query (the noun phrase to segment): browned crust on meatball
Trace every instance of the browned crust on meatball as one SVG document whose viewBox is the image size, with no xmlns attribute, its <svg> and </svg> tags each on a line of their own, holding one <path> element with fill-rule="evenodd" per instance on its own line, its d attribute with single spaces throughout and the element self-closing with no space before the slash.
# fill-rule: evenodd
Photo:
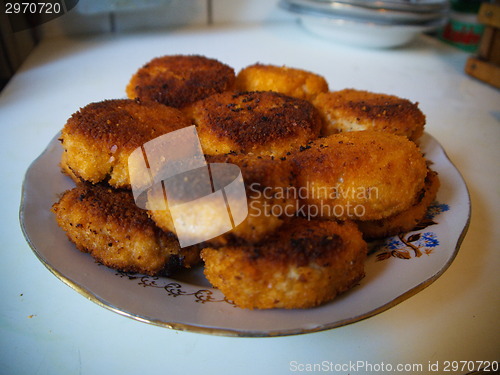
<svg viewBox="0 0 500 375">
<path fill-rule="evenodd" d="M 418 104 L 396 96 L 352 89 L 344 89 L 344 90 L 319 94 L 314 100 L 313 103 L 321 114 L 324 125 L 321 134 L 326 135 L 348 131 L 371 130 L 386 132 L 406 136 L 410 139 L 416 141 L 423 133 L 426 120 L 425 115 L 418 109 Z"/>
<path fill-rule="evenodd" d="M 364 262 L 366 258 L 367 247 L 356 225 L 351 222 L 338 223 L 333 221 L 308 220 L 297 218 L 282 226 L 273 236 L 258 244 L 223 247 L 219 249 L 207 248 L 202 251 L 202 257 L 205 262 L 205 274 L 208 280 L 239 307 L 252 309 L 289 308 L 307 308 L 320 305 L 329 301 L 339 294 L 353 287 L 364 275 Z"/>
<path fill-rule="evenodd" d="M 212 246 L 217 246 L 243 242 L 255 243 L 276 230 L 283 224 L 286 219 L 294 215 L 297 209 L 297 197 L 293 194 L 288 193 L 288 189 L 293 188 L 295 177 L 293 167 L 287 156 L 279 158 L 271 156 L 262 156 L 238 154 L 228 154 L 224 155 L 207 156 L 207 162 L 232 163 L 240 167 L 245 184 L 248 203 L 248 216 L 244 221 L 230 232 L 209 241 Z"/>
<path fill-rule="evenodd" d="M 372 131 L 359 131 L 336 134 L 314 141 L 300 152 L 296 152 L 293 156 L 297 175 L 297 186 L 307 191 L 303 200 L 305 204 L 322 208 L 321 215 L 341 219 L 376 220 L 392 216 L 409 208 L 414 204 L 417 196 L 423 188 L 427 169 L 426 162 L 419 148 L 405 137 L 392 134 Z"/>
<path fill-rule="evenodd" d="M 193 107 L 191 113 L 193 120 L 197 127 L 203 149 L 206 154 L 224 154 L 232 152 L 252 153 L 266 155 L 282 156 L 292 149 L 304 144 L 319 135 L 321 121 L 318 113 L 314 107 L 307 101 L 268 91 L 269 92 L 228 92 L 217 94 L 198 102 Z"/>
<path fill-rule="evenodd" d="M 311 100 L 320 93 L 328 91 L 328 83 L 322 76 L 305 70 L 284 66 L 280 66 L 258 63 L 246 67 L 239 72 L 236 78 L 236 89 L 242 91 L 272 91 L 279 92 L 294 97 L 307 100 Z"/>
<path fill-rule="evenodd" d="M 68 237 L 80 251 L 90 253 L 97 261 L 111 268 L 128 272 L 136 272 L 151 275 L 166 274 L 182 266 L 189 267 L 199 261 L 199 252 L 194 248 L 181 249 L 176 237 L 171 233 L 160 230 L 149 218 L 146 212 L 137 207 L 130 192 L 123 190 L 115 190 L 107 186 L 82 184 L 63 194 L 59 201 L 52 206 L 52 210 L 55 214 L 58 225 L 65 231 Z"/>
<path fill-rule="evenodd" d="M 217 93 L 232 89 L 235 79 L 235 73 L 233 69 L 217 60 L 197 55 L 172 55 L 154 58 L 138 70 L 131 79 L 126 89 L 128 97 L 132 99 L 139 98 L 144 101 L 152 101 L 174 107 L 180 108 Z"/>
<path fill-rule="evenodd" d="M 124 99 L 116 99 L 92 103 L 88 104 L 72 115 L 65 125 L 62 135 L 79 135 L 85 137 L 90 142 L 104 144 L 108 146 L 117 145 L 128 150 L 133 150 L 150 140 L 168 132 L 182 128 L 190 125 L 189 121 L 179 110 L 151 103 L 143 103 L 139 101 Z"/>
<path fill-rule="evenodd" d="M 276 187 L 288 187 L 293 186 L 295 176 L 290 157 L 291 153 L 282 157 L 277 157 L 265 155 L 249 155 L 238 153 L 232 153 L 220 155 L 206 155 L 206 161 L 209 163 L 229 163 L 237 165 L 241 170 L 244 181 L 246 186 L 253 184 L 255 188 Z"/>
<path fill-rule="evenodd" d="M 435 199 L 440 185 L 438 174 L 430 169 L 425 180 L 425 184 L 424 188 L 418 196 L 416 203 L 408 209 L 400 213 L 381 220 L 367 221 L 359 221 L 357 223 L 365 239 L 378 239 L 410 231 L 424 218 L 428 208 Z"/>
<path fill-rule="evenodd" d="M 277 158 L 266 156 L 247 155 L 234 153 L 222 155 L 207 155 L 205 160 L 209 163 L 231 163 L 240 167 L 245 185 L 248 205 L 248 214 L 246 219 L 231 231 L 207 241 L 212 246 L 220 246 L 235 243 L 248 242 L 255 243 L 271 233 L 283 224 L 285 218 L 294 216 L 297 206 L 297 197 L 292 194 L 287 194 L 287 190 L 293 186 L 294 176 L 293 168 L 287 157 Z M 171 231 L 176 231 L 169 210 L 151 210 L 149 215 L 161 229 Z M 162 192 L 157 190 L 156 194 L 162 194 L 155 197 L 150 192 L 150 199 L 163 199 Z M 202 208 L 210 213 L 210 206 Z M 219 207 L 214 206 L 213 211 L 219 210 Z"/>
<path fill-rule="evenodd" d="M 60 138 L 64 151 L 61 165 L 63 170 L 74 179 L 80 179 L 94 183 L 107 180 L 113 187 L 130 187 L 128 172 L 128 157 L 133 150 L 154 138 L 190 125 L 189 121 L 179 110 L 155 103 L 146 103 L 125 99 L 117 99 L 88 104 L 70 117 L 64 127 Z"/>
</svg>

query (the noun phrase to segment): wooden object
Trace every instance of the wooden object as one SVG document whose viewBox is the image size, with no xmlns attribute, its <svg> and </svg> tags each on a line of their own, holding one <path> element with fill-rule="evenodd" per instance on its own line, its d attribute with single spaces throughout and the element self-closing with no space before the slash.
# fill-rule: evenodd
<svg viewBox="0 0 500 375">
<path fill-rule="evenodd" d="M 483 3 L 478 14 L 478 21 L 486 26 L 482 36 L 478 51 L 478 55 L 469 58 L 466 64 L 465 70 L 467 74 L 474 77 L 495 87 L 500 88 L 500 5 L 491 3 Z"/>
</svg>

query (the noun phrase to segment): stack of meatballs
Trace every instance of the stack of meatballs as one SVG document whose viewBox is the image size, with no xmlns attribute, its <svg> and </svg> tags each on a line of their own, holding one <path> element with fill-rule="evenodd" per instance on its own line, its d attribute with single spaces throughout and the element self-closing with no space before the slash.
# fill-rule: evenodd
<svg viewBox="0 0 500 375">
<path fill-rule="evenodd" d="M 423 218 L 439 187 L 438 174 L 431 170 L 417 144 L 425 126 L 425 117 L 416 104 L 396 96 L 351 89 L 331 91 L 326 80 L 318 74 L 290 67 L 258 64 L 245 67 L 237 75 L 233 68 L 217 60 L 197 55 L 170 55 L 153 59 L 135 72 L 126 88 L 128 99 L 107 100 L 87 105 L 71 116 L 62 130 L 60 140 L 64 150 L 61 161 L 61 170 L 75 181 L 76 187 L 64 193 L 52 208 L 58 224 L 79 250 L 90 253 L 98 262 L 117 270 L 153 275 L 171 275 L 180 269 L 203 265 L 206 279 L 239 307 L 252 309 L 289 308 L 307 308 L 324 304 L 357 284 L 364 276 L 364 265 L 367 255 L 367 241 L 410 231 Z M 247 194 L 248 217 L 231 231 L 197 245 L 181 248 L 168 210 L 144 210 L 135 205 L 129 176 L 128 159 L 133 150 L 160 136 L 192 125 L 196 128 L 207 163 L 235 163 L 241 170 Z"/>
</svg>

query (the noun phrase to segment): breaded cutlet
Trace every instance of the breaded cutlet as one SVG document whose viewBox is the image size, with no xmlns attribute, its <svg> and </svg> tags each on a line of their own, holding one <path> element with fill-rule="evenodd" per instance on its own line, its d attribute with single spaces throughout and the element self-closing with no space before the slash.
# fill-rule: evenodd
<svg viewBox="0 0 500 375">
<path fill-rule="evenodd" d="M 195 247 L 181 249 L 176 237 L 171 233 L 160 230 L 148 216 L 146 212 L 135 205 L 132 195 L 129 191 L 121 190 L 115 190 L 107 186 L 101 185 L 81 184 L 76 187 L 64 193 L 58 202 L 52 206 L 52 211 L 55 215 L 58 224 L 66 233 L 70 241 L 74 243 L 79 250 L 90 253 L 97 261 L 111 268 L 122 271 L 156 275 L 168 274 L 181 267 L 189 267 L 199 262 L 199 250 Z"/>
<path fill-rule="evenodd" d="M 328 84 L 324 77 L 308 71 L 291 67 L 257 63 L 246 67 L 239 72 L 236 77 L 236 89 L 240 91 L 272 91 L 279 92 L 294 97 L 307 100 L 311 100 L 320 93 L 328 91 Z"/>
<path fill-rule="evenodd" d="M 189 121 L 179 110 L 156 103 L 147 103 L 126 99 L 116 99 L 88 104 L 70 117 L 62 130 L 60 140 L 64 150 L 61 162 L 62 169 L 76 181 L 82 180 L 94 183 L 105 181 L 115 188 L 130 188 L 130 182 L 128 168 L 128 158 L 134 149 L 153 139 L 162 135 L 191 125 Z"/>
<path fill-rule="evenodd" d="M 203 150 L 207 154 L 213 155 L 233 152 L 250 153 L 258 155 L 272 155 L 276 157 L 281 157 L 294 148 L 298 148 L 318 136 L 321 126 L 321 122 L 318 111 L 307 101 L 268 91 L 259 92 L 226 92 L 211 96 L 194 104 L 189 114 L 197 128 Z"/>
<path fill-rule="evenodd" d="M 296 196 L 288 191 L 293 184 L 294 175 L 291 163 L 285 157 L 281 158 L 239 154 L 227 154 L 225 155 L 207 155 L 205 160 L 209 163 L 229 163 L 237 165 L 241 171 L 245 186 L 248 212 L 246 219 L 230 231 L 207 241 L 212 246 L 220 246 L 234 243 L 247 242 L 254 243 L 259 241 L 274 231 L 282 225 L 285 219 L 294 215 L 298 205 Z M 149 215 L 161 229 L 175 232 L 175 227 L 169 210 L 150 210 Z M 216 213 L 220 212 L 220 207 L 212 202 L 197 207 L 196 214 L 200 217 L 213 218 Z M 213 230 L 214 221 L 206 220 L 207 232 Z M 149 194 L 162 194 L 161 190 Z M 151 199 L 164 198 L 160 196 Z M 197 227 L 198 232 L 203 230 Z M 197 222 L 202 223 L 201 219 Z"/>
<path fill-rule="evenodd" d="M 422 135 L 426 121 L 425 116 L 418 107 L 418 104 L 396 96 L 352 89 L 322 93 L 315 97 L 313 103 L 320 113 L 323 120 L 322 136 L 343 132 L 369 130 L 385 132 L 406 136 L 411 140 L 416 141 Z"/>
<path fill-rule="evenodd" d="M 197 55 L 168 55 L 153 59 L 140 68 L 132 77 L 126 89 L 127 95 L 130 99 L 139 98 L 143 101 L 149 101 L 156 102 L 173 107 L 181 108 L 211 95 L 232 89 L 235 81 L 235 73 L 233 68 L 214 59 Z"/>
<path fill-rule="evenodd" d="M 426 162 L 419 148 L 405 137 L 387 133 L 372 131 L 358 131 L 334 134 L 310 143 L 307 148 L 292 155 L 292 160 L 296 167 L 297 187 L 306 191 L 302 196 L 304 205 L 311 206 L 309 212 L 317 212 L 318 216 L 366 221 L 383 219 L 407 210 L 417 202 L 420 193 L 424 187 L 427 170 Z"/>
<path fill-rule="evenodd" d="M 257 244 L 248 244 L 223 247 L 218 249 L 210 248 L 203 249 L 201 254 L 205 264 L 205 275 L 212 285 L 220 289 L 225 296 L 239 307 L 251 309 L 292 308 L 307 308 L 317 306 L 327 302 L 356 285 L 364 276 L 364 264 L 367 254 L 367 246 L 355 223 L 317 220 L 309 221 L 305 219 L 295 218 L 283 226 L 274 234 L 267 239 Z"/>
</svg>

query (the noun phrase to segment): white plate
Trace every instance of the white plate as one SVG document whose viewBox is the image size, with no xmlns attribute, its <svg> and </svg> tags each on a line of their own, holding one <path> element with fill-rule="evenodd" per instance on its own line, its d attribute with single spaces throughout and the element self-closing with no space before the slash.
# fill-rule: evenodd
<svg viewBox="0 0 500 375">
<path fill-rule="evenodd" d="M 431 284 L 450 266 L 466 233 L 470 215 L 470 201 L 466 185 L 459 173 L 449 160 L 436 140 L 425 133 L 421 146 L 427 157 L 434 163 L 431 167 L 439 173 L 441 184 L 437 199 L 439 204 L 435 205 L 427 222 L 429 226 L 398 237 L 389 238 L 372 252 L 366 264 L 366 277 L 355 287 L 332 302 L 316 308 L 301 310 L 247 310 L 238 308 L 225 299 L 221 292 L 211 287 L 204 278 L 201 269 L 180 274 L 172 278 L 159 278 L 119 273 L 96 263 L 90 255 L 78 251 L 58 226 L 50 209 L 61 193 L 73 186 L 72 181 L 61 173 L 58 165 L 62 151 L 56 136 L 49 144 L 47 148 L 32 164 L 27 171 L 23 187 L 20 215 L 21 227 L 29 244 L 42 263 L 62 281 L 98 305 L 140 321 L 174 329 L 222 335 L 243 336 L 275 336 L 299 334 L 330 329 L 356 322 L 387 310 Z"/>
</svg>

